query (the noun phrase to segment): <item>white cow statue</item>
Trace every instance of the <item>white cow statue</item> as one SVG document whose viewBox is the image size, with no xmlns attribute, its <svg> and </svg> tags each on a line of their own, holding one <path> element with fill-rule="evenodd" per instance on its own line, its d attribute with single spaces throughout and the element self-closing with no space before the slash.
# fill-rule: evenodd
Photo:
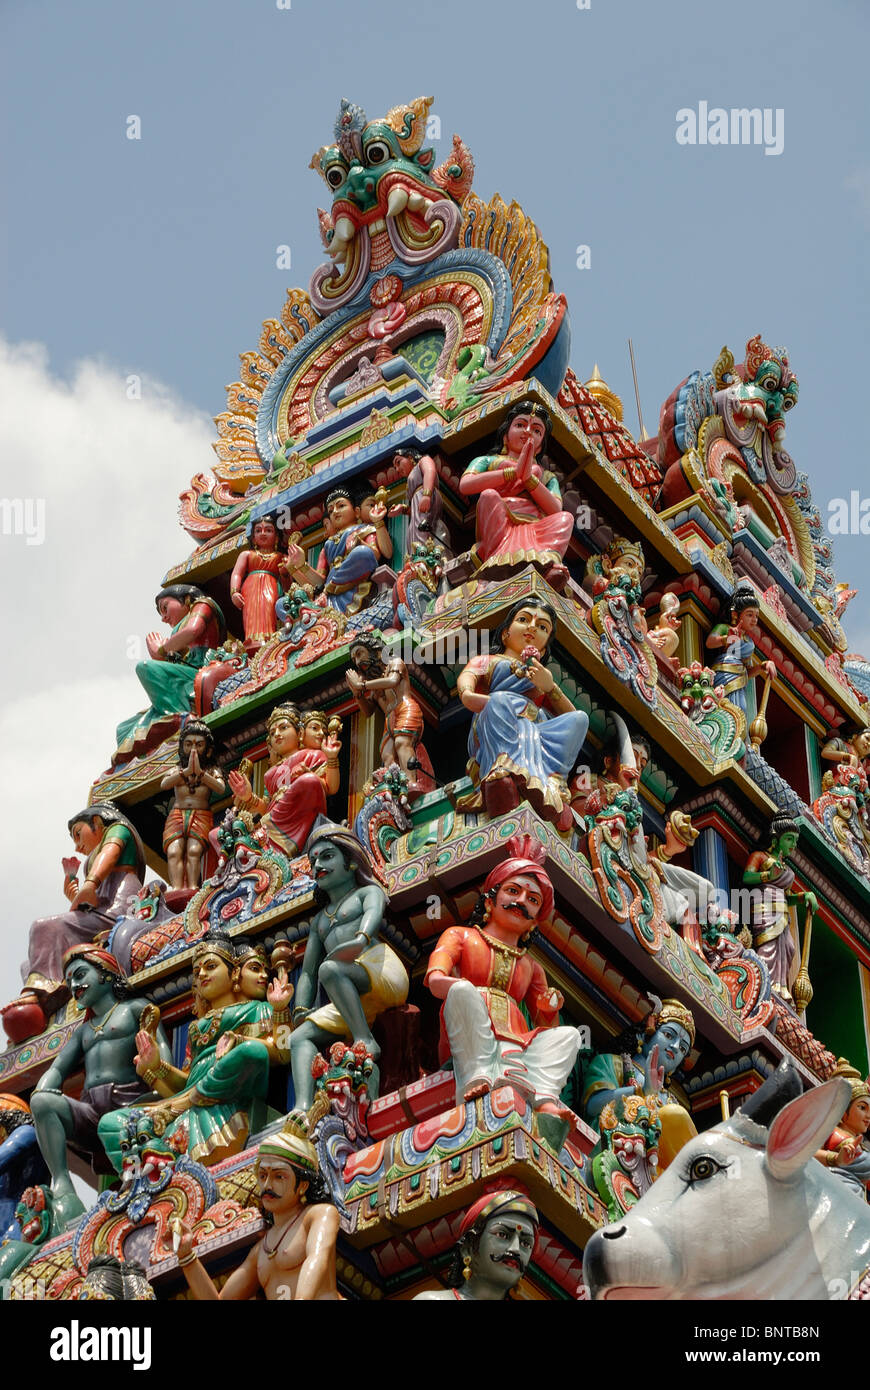
<svg viewBox="0 0 870 1390">
<path fill-rule="evenodd" d="M 848 1083 L 834 1079 L 804 1093 L 795 1067 L 786 1061 L 731 1118 L 689 1141 L 644 1197 L 616 1224 L 595 1233 L 584 1251 L 584 1280 L 594 1299 L 733 1300 L 825 1300 L 855 1297 L 860 1283 L 865 1297 L 870 1259 L 870 1206 L 813 1157 L 850 1103 Z"/>
</svg>

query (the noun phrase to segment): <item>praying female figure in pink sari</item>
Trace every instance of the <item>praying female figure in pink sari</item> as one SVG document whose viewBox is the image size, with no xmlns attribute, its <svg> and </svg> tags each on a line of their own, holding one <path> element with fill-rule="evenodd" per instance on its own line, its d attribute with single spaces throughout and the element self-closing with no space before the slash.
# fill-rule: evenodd
<svg viewBox="0 0 870 1390">
<path fill-rule="evenodd" d="M 232 572 L 231 581 L 231 598 L 234 605 L 242 610 L 245 636 L 245 646 L 249 651 L 258 649 L 278 630 L 275 605 L 284 592 L 282 582 L 289 572 L 282 535 L 272 517 L 262 517 L 253 522 L 250 533 L 251 546 L 240 553 Z"/>
<path fill-rule="evenodd" d="M 511 407 L 497 433 L 496 452 L 473 459 L 460 480 L 460 491 L 467 497 L 477 496 L 476 523 L 477 540 L 476 551 L 486 578 L 503 578 L 529 564 L 535 565 L 555 589 L 563 588 L 569 574 L 562 561 L 573 531 L 574 517 L 562 509 L 559 485 L 555 475 L 545 469 L 542 464 L 550 431 L 549 412 L 532 400 L 523 400 Z"/>
</svg>

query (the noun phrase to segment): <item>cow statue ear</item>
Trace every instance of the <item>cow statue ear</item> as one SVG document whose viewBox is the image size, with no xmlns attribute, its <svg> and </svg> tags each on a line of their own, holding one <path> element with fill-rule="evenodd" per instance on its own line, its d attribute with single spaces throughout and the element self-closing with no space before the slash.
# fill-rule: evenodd
<svg viewBox="0 0 870 1390">
<path fill-rule="evenodd" d="M 766 1149 L 766 1162 L 771 1175 L 778 1180 L 786 1179 L 798 1171 L 818 1149 L 842 1117 L 851 1093 L 847 1082 L 837 1079 L 811 1089 L 785 1106 L 770 1125 Z"/>
</svg>

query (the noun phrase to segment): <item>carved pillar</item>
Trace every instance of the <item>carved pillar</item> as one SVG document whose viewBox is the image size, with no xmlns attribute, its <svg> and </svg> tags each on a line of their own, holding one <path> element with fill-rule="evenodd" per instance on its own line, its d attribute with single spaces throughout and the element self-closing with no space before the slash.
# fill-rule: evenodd
<svg viewBox="0 0 870 1390">
<path fill-rule="evenodd" d="M 720 832 L 713 827 L 707 827 L 701 831 L 692 848 L 693 866 L 696 873 L 713 883 L 722 904 L 727 905 L 730 899 L 730 885 L 727 850 L 725 842 Z"/>
</svg>

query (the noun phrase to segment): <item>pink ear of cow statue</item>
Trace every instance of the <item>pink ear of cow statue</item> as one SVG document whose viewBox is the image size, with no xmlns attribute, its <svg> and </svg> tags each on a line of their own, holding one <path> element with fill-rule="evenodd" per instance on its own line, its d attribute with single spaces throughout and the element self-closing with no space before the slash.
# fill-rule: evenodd
<svg viewBox="0 0 870 1390">
<path fill-rule="evenodd" d="M 862 1296 L 870 1258 L 870 1206 L 813 1157 L 850 1100 L 847 1082 L 835 1079 L 804 1093 L 796 1069 L 786 1061 L 733 1117 L 689 1141 L 647 1194 L 620 1221 L 594 1234 L 585 1249 L 584 1279 L 594 1300 L 826 1300 Z"/>
</svg>

